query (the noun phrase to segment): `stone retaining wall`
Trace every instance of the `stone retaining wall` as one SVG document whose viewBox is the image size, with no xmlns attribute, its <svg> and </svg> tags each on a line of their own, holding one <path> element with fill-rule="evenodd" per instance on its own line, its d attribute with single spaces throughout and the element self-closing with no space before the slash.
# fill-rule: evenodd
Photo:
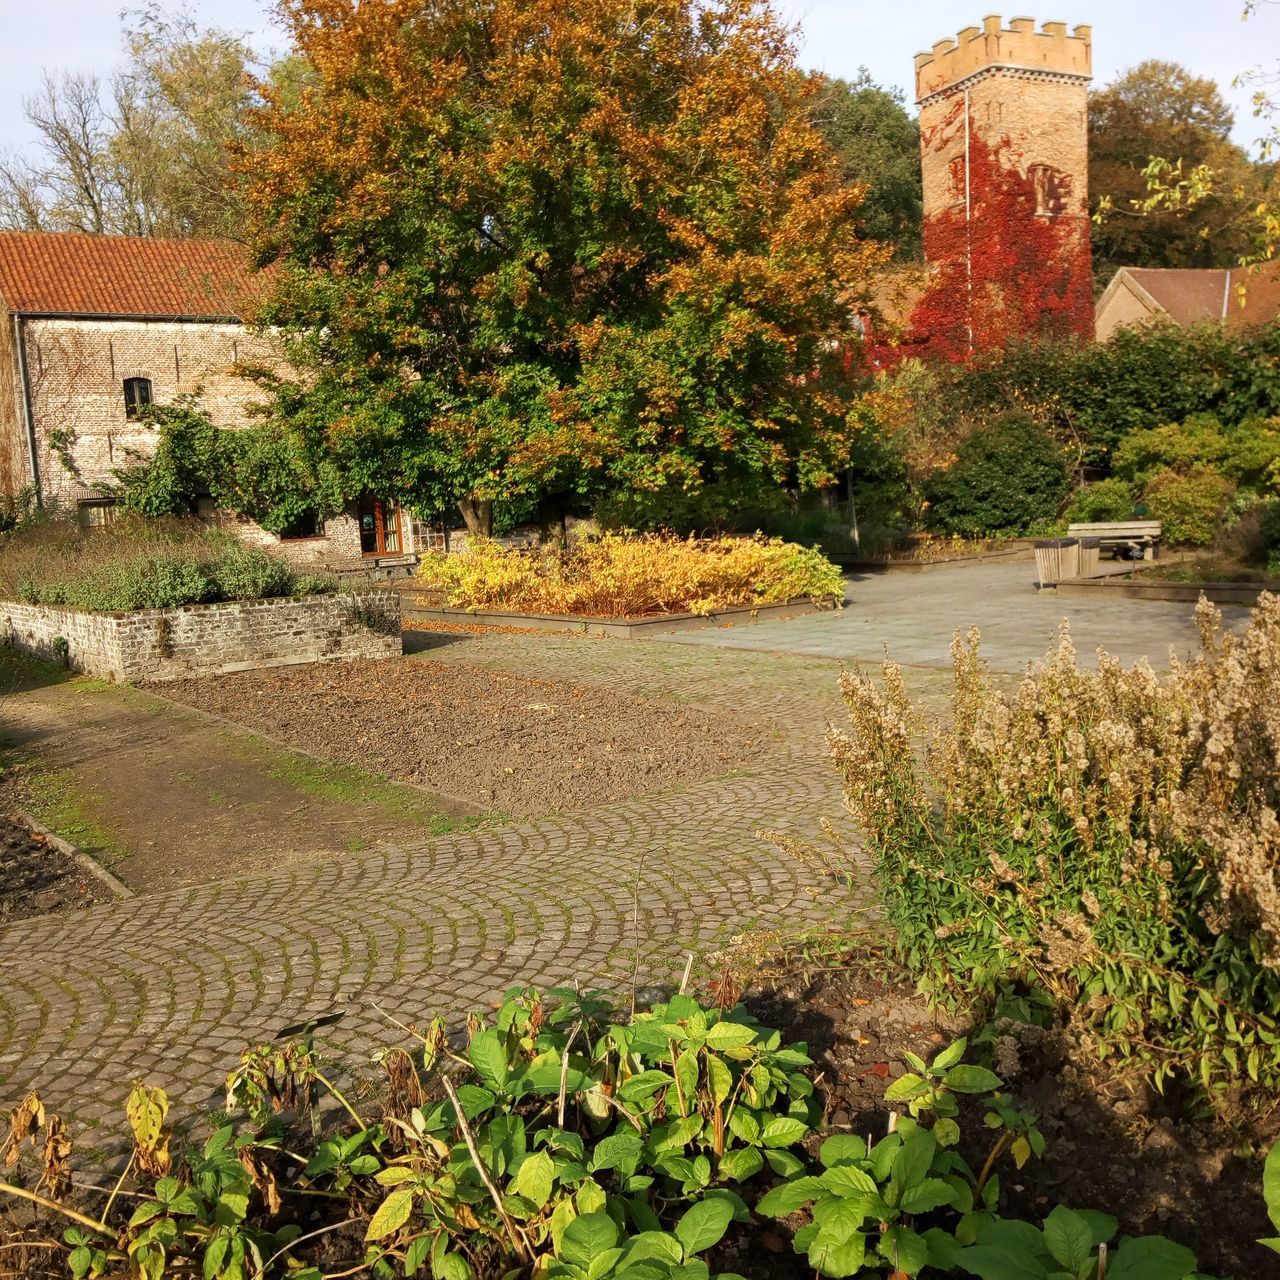
<svg viewBox="0 0 1280 1280">
<path fill-rule="evenodd" d="M 102 613 L 0 600 L 0 638 L 19 650 L 47 659 L 61 658 L 59 639 L 65 640 L 65 657 L 72 670 L 119 681 L 165 680 L 195 675 L 310 662 L 397 656 L 402 652 L 399 594 L 392 590 L 360 593 L 257 600 L 120 613 Z"/>
</svg>

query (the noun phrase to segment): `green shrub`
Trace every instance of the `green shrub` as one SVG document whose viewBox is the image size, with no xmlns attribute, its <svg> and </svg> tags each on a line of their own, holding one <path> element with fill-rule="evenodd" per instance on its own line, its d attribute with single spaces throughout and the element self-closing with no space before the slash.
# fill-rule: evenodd
<svg viewBox="0 0 1280 1280">
<path fill-rule="evenodd" d="M 63 520 L 43 522 L 0 536 L 0 595 L 26 602 L 102 611 L 120 611 L 311 593 L 334 589 L 334 583 L 317 575 L 298 575 L 287 563 L 194 520 L 163 519 L 153 520 L 131 515 L 98 530 L 85 531 Z"/>
<path fill-rule="evenodd" d="M 1265 505 L 1260 516 L 1259 535 L 1262 550 L 1267 559 L 1280 553 L 1280 499 L 1274 499 Z"/>
<path fill-rule="evenodd" d="M 976 634 L 954 643 L 953 723 L 936 734 L 917 764 L 921 716 L 908 702 L 898 669 L 886 662 L 883 688 L 860 672 L 841 679 L 851 727 L 831 740 L 851 808 L 866 838 L 879 900 L 903 962 L 936 1000 L 984 1020 L 1007 1016 L 1064 1028 L 1082 1049 L 1147 1075 L 1158 1087 L 1181 1075 L 1213 1091 L 1250 1082 L 1273 1095 L 1280 1090 L 1280 915 L 1276 887 L 1280 866 L 1280 733 L 1276 732 L 1275 690 L 1280 682 L 1280 597 L 1263 595 L 1244 638 L 1218 635 L 1214 611 L 1202 603 L 1203 654 L 1160 678 L 1144 663 L 1128 670 L 1103 653 L 1096 671 L 1080 670 L 1068 637 L 1008 695 L 999 690 L 980 658 Z"/>
<path fill-rule="evenodd" d="M 1113 477 L 1085 485 L 1073 495 L 1064 513 L 1064 518 L 1069 522 L 1093 523 L 1131 520 L 1134 516 L 1135 496 L 1132 486 L 1122 479 Z"/>
<path fill-rule="evenodd" d="M 226 547 L 216 561 L 213 571 L 219 598 L 229 600 L 242 600 L 274 597 L 298 593 L 298 577 L 287 563 L 262 550 L 235 543 Z"/>
<path fill-rule="evenodd" d="M 1061 449 L 1043 429 L 1024 415 L 1008 414 L 962 441 L 953 463 L 934 477 L 926 489 L 929 524 L 942 531 L 970 537 L 1024 533 L 1054 522 L 1070 485 Z"/>
<path fill-rule="evenodd" d="M 1199 465 L 1185 473 L 1169 470 L 1160 471 L 1147 479 L 1143 489 L 1143 497 L 1152 519 L 1161 520 L 1163 539 L 1175 544 L 1205 546 L 1213 542 L 1220 528 L 1223 515 L 1234 494 L 1234 485 L 1217 471 L 1207 465 Z"/>
</svg>

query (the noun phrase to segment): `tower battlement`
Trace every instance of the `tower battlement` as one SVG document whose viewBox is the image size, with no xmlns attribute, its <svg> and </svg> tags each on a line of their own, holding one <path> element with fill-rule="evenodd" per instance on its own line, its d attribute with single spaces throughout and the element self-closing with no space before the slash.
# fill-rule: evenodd
<svg viewBox="0 0 1280 1280">
<path fill-rule="evenodd" d="M 1046 74 L 1086 81 L 1091 78 L 1091 26 L 1076 25 L 1069 35 L 1066 22 L 1045 21 L 1039 31 L 1033 18 L 1014 17 L 1006 29 L 999 14 L 984 17 L 982 27 L 972 26 L 962 29 L 955 38 L 940 39 L 929 52 L 915 54 L 916 101 L 920 103 L 990 70 Z"/>
</svg>

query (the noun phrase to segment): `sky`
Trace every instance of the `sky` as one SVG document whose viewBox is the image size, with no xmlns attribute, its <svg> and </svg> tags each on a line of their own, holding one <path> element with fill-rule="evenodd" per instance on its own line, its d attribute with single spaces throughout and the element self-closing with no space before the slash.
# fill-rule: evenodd
<svg viewBox="0 0 1280 1280">
<path fill-rule="evenodd" d="M 1121 71 L 1149 57 L 1173 61 L 1216 80 L 1237 113 L 1235 139 L 1251 150 L 1261 130 L 1251 113 L 1248 88 L 1232 88 L 1232 80 L 1244 70 L 1280 59 L 1280 4 L 1265 4 L 1246 22 L 1241 20 L 1244 0 L 1055 0 L 1054 10 L 1032 13 L 1037 20 L 1056 19 L 1093 26 L 1095 84 L 1106 84 Z M 835 76 L 852 77 L 865 65 L 876 82 L 911 92 L 913 54 L 969 25 L 979 25 L 986 10 L 976 0 L 774 0 L 784 19 L 800 27 L 801 63 Z M 26 148 L 32 136 L 22 114 L 22 99 L 37 89 L 43 68 L 94 71 L 106 79 L 120 57 L 120 10 L 141 5 L 141 0 L 0 0 L 0 150 Z M 247 34 L 255 48 L 282 47 L 281 34 L 271 23 L 269 0 L 187 0 L 186 7 L 202 22 Z"/>
</svg>

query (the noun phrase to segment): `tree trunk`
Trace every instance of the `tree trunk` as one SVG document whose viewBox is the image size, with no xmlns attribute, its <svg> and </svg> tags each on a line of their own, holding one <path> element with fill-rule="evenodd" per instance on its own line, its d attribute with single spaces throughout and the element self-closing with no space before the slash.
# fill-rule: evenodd
<svg viewBox="0 0 1280 1280">
<path fill-rule="evenodd" d="M 493 500 L 479 499 L 469 495 L 458 500 L 458 506 L 463 518 L 469 535 L 473 537 L 491 537 L 493 529 Z"/>
<path fill-rule="evenodd" d="M 541 498 L 538 505 L 539 539 L 541 543 L 558 545 L 563 549 L 567 547 L 567 503 L 563 494 L 552 494 Z"/>
</svg>

